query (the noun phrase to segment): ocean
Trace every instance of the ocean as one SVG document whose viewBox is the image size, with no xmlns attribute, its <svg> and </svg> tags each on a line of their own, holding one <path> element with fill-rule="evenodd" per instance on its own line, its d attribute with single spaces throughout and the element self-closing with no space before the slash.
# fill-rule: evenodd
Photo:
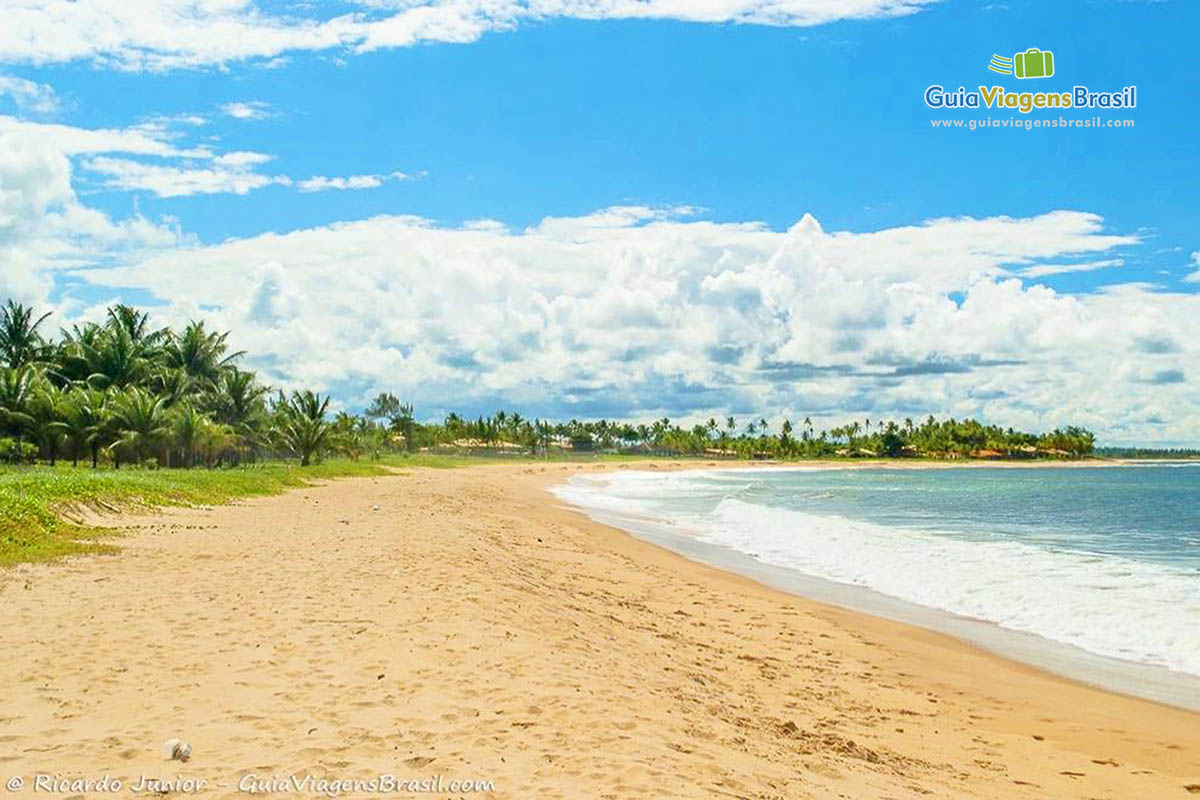
<svg viewBox="0 0 1200 800">
<path fill-rule="evenodd" d="M 596 518 L 707 562 L 746 573 L 799 593 L 950 632 L 1009 655 L 1114 688 L 1178 702 L 1180 692 L 1200 691 L 1200 523 L 1200 464 L 1145 464 L 1091 468 L 1005 468 L 933 469 L 813 467 L 675 471 L 627 470 L 575 477 L 555 493 Z M 1144 681 L 1164 683 L 1165 689 L 1140 691 Z M 1120 669 L 1120 663 L 1148 667 L 1140 672 Z M 1062 647 L 1039 649 L 1038 640 Z"/>
</svg>

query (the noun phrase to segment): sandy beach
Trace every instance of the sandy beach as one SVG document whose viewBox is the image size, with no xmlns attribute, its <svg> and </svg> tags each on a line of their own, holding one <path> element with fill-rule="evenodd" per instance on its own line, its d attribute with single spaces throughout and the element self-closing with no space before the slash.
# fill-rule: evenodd
<svg viewBox="0 0 1200 800">
<path fill-rule="evenodd" d="M 1200 714 L 1100 691 L 983 652 L 942 635 L 808 601 L 689 561 L 562 507 L 546 488 L 592 466 L 515 464 L 447 470 L 408 470 L 389 477 L 352 479 L 233 505 L 104 521 L 126 531 L 120 554 L 15 568 L 0 575 L 0 665 L 9 689 L 0 696 L 0 778 L 22 777 L 28 794 L 39 771 L 68 782 L 58 796 L 97 796 L 70 786 L 71 780 L 121 779 L 124 792 L 148 778 L 174 782 L 147 787 L 229 798 L 270 784 L 280 796 L 316 796 L 319 791 L 286 789 L 285 779 L 365 780 L 389 774 L 403 780 L 490 780 L 494 792 L 440 791 L 425 796 L 519 798 L 1180 798 L 1200 795 Z M 160 747 L 171 736 L 190 741 L 194 756 L 185 764 L 165 760 Z"/>
</svg>

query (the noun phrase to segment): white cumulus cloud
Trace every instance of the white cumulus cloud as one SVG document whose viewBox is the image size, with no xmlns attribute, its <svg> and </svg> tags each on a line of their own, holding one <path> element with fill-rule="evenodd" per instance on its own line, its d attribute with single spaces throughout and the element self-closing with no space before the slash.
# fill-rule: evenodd
<svg viewBox="0 0 1200 800">
<path fill-rule="evenodd" d="M 1110 441 L 1192 441 L 1200 421 L 1200 402 L 1189 388 L 1200 359 L 1200 297 L 1126 283 L 1095 294 L 1064 294 L 1013 275 L 1043 259 L 1079 259 L 1138 246 L 1137 236 L 1108 232 L 1098 215 L 1060 210 L 1025 218 L 953 218 L 866 233 L 827 232 L 809 215 L 782 233 L 755 222 L 718 223 L 696 217 L 695 209 L 607 208 L 586 216 L 549 218 L 522 231 L 486 219 L 451 229 L 418 217 L 384 216 L 201 246 L 175 247 L 130 261 L 128 265 L 75 273 L 107 288 L 149 291 L 168 304 L 162 315 L 175 321 L 202 315 L 233 331 L 237 346 L 254 353 L 268 381 L 334 390 L 351 403 L 379 390 L 398 391 L 429 413 L 504 405 L 543 415 L 700 418 L 724 413 L 803 417 L 835 424 L 864 414 L 874 419 L 931 413 L 978 417 L 1037 430 L 1073 422 L 1094 428 Z M 1147 411 L 1150 406 L 1174 409 L 1164 419 Z"/>
<path fill-rule="evenodd" d="M 8 96 L 19 111 L 24 114 L 50 115 L 60 111 L 60 102 L 57 94 L 51 86 L 22 78 L 0 75 L 0 96 Z"/>
<path fill-rule="evenodd" d="M 812 26 L 840 20 L 906 15 L 919 11 L 937 0 L 362 0 L 330 14 L 320 14 L 321 4 L 297 4 L 283 12 L 277 5 L 244 0 L 157 0 L 153 3 L 124 0 L 25 0 L 5 10 L 5 24 L 0 27 L 0 62 L 42 64 L 84 60 L 100 65 L 130 70 L 209 66 L 253 59 L 272 67 L 291 51 L 325 51 L 359 52 L 431 42 L 469 43 L 492 31 L 510 30 L 524 23 L 560 18 L 591 20 L 618 19 L 665 19 L 714 24 L 729 23 L 781 26 Z"/>
<path fill-rule="evenodd" d="M 1095 271 L 1110 268 L 1123 266 L 1123 259 L 1103 259 L 1105 260 L 1083 262 L 1071 264 L 1043 264 L 1021 270 L 1020 275 L 1026 278 L 1046 277 L 1053 275 Z"/>
<path fill-rule="evenodd" d="M 388 182 L 424 178 L 425 172 L 410 174 L 400 171 L 333 177 L 317 175 L 298 181 L 285 174 L 265 172 L 261 169 L 275 159 L 271 154 L 242 150 L 218 153 L 208 145 L 182 146 L 176 124 L 194 128 L 204 123 L 203 117 L 183 116 L 156 118 L 129 128 L 115 129 L 87 129 L 61 124 L 41 123 L 0 115 L 0 143 L 7 137 L 37 139 L 49 148 L 77 161 L 78 166 L 90 175 L 99 177 L 101 187 L 118 191 L 146 191 L 165 198 L 210 194 L 244 194 L 269 186 L 296 186 L 302 193 L 375 188 Z"/>
<path fill-rule="evenodd" d="M 104 265 L 116 258 L 129 258 L 145 250 L 173 246 L 185 238 L 167 222 L 154 222 L 136 214 L 122 221 L 82 204 L 72 187 L 73 166 L 69 150 L 64 149 L 64 140 L 72 137 L 39 135 L 36 129 L 4 124 L 0 117 L 0 270 L 2 294 L 25 302 L 44 301 L 53 284 L 52 272 L 72 267 Z M 143 143 L 134 138 L 135 146 Z"/>
<path fill-rule="evenodd" d="M 266 118 L 270 113 L 267 104 L 259 101 L 251 101 L 249 102 L 233 102 L 221 106 L 222 112 L 228 116 L 240 120 L 253 120 Z"/>
<path fill-rule="evenodd" d="M 91 130 L 0 117 L 0 266 L 4 295 L 45 306 L 58 296 L 56 326 L 83 314 L 69 286 L 86 280 L 108 298 L 157 296 L 162 323 L 205 317 L 232 335 L 270 382 L 335 391 L 350 404 L 382 389 L 409 396 L 426 413 L 504 406 L 546 416 L 705 418 L 710 415 L 812 416 L 819 424 L 933 413 L 968 416 L 1036 430 L 1074 422 L 1091 427 L 1109 442 L 1193 442 L 1200 427 L 1200 295 L 1127 282 L 1092 293 L 1061 293 L 1036 281 L 1059 272 L 1117 267 L 1141 236 L 1111 230 L 1099 215 L 1081 210 L 1056 210 L 1028 217 L 946 218 L 868 232 L 827 231 L 808 214 L 782 232 L 755 220 L 716 223 L 692 206 L 619 205 L 578 216 L 551 216 L 520 230 L 486 218 L 450 228 L 420 217 L 388 215 L 201 245 L 181 231 L 173 220 L 113 216 L 82 203 L 74 183 L 99 179 L 117 188 L 172 196 L 220 192 L 245 193 L 264 185 L 308 183 L 313 188 L 351 188 L 398 177 L 384 173 L 300 181 L 261 172 L 273 160 L 267 153 L 186 145 L 166 123 Z"/>
<path fill-rule="evenodd" d="M 376 188 L 389 181 L 408 180 L 413 177 L 403 172 L 394 171 L 386 174 L 364 174 L 339 177 L 315 176 L 297 183 L 297 188 L 302 192 L 309 193 L 330 190 L 351 190 Z"/>
<path fill-rule="evenodd" d="M 149 191 L 161 197 L 176 197 L 203 194 L 231 193 L 241 195 L 271 185 L 288 185 L 292 181 L 287 177 L 256 172 L 251 168 L 256 162 L 227 161 L 225 156 L 214 158 L 208 165 L 194 166 L 182 166 L 150 163 L 128 159 L 101 156 L 83 162 L 87 169 L 106 176 L 105 187 L 128 191 L 140 190 Z"/>
</svg>

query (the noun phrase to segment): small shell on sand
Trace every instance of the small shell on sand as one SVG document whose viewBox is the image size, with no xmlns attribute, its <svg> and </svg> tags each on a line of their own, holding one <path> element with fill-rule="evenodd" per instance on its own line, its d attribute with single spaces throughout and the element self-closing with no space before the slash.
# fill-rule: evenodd
<svg viewBox="0 0 1200 800">
<path fill-rule="evenodd" d="M 185 763 L 190 758 L 191 752 L 191 748 L 190 744 L 177 738 L 171 738 L 164 743 L 163 750 L 165 757 L 171 760 L 178 760 Z"/>
</svg>

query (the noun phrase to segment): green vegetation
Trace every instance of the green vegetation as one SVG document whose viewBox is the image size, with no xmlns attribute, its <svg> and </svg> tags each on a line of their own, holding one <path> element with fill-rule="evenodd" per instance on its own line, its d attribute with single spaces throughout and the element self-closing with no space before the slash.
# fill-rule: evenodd
<svg viewBox="0 0 1200 800">
<path fill-rule="evenodd" d="M 740 424 L 732 417 L 684 427 L 666 418 L 642 424 L 602 420 L 554 422 L 502 411 L 472 420 L 451 412 L 440 422 L 417 420 L 413 407 L 390 393 L 379 394 L 362 415 L 329 411 L 330 398 L 311 391 L 274 392 L 238 364 L 243 354 L 229 350 L 227 336 L 194 321 L 181 330 L 152 328 L 148 314 L 123 304 L 110 308 L 104 322 L 72 326 L 53 341 L 41 329 L 47 317 L 10 300 L 0 310 L 0 465 L 0 514 L 0 564 L 103 548 L 92 531 L 61 523 L 58 514 L 67 505 L 213 503 L 235 497 L 278 491 L 311 478 L 374 473 L 385 463 L 446 467 L 489 458 L 629 458 L 646 456 L 763 459 L 886 457 L 937 458 L 1078 458 L 1093 452 L 1093 434 L 1073 427 L 1042 434 L 1024 433 L 967 420 L 863 421 L 817 432 L 808 418 L 796 425 L 785 419 L 775 431 L 765 418 Z"/>
<path fill-rule="evenodd" d="M 308 484 L 315 480 L 389 474 L 389 468 L 427 468 L 442 469 L 506 461 L 512 459 L 422 452 L 389 454 L 373 461 L 332 458 L 301 469 L 293 463 L 270 461 L 217 469 L 96 469 L 59 465 L 0 466 L 0 567 L 20 562 L 41 561 L 73 554 L 109 552 L 115 549 L 107 540 L 113 536 L 112 531 L 83 524 L 79 517 L 89 510 L 104 512 L 145 510 L 163 506 L 213 505 L 244 497 L 269 495 Z M 606 461 L 611 456 L 593 456 Z"/>
<path fill-rule="evenodd" d="M 89 469 L 53 466 L 0 467 L 0 566 L 23 561 L 38 561 L 64 555 L 111 550 L 111 546 L 103 541 L 109 531 L 72 523 L 66 518 L 88 509 L 113 511 L 172 505 L 216 504 L 242 497 L 271 494 L 302 485 L 314 479 L 385 474 L 382 464 L 338 459 L 302 471 L 282 463 L 244 465 L 236 468 L 207 470 Z"/>
<path fill-rule="evenodd" d="M 775 433 L 766 419 L 751 420 L 741 428 L 734 417 L 684 427 L 664 418 L 649 424 L 574 420 L 564 423 L 525 420 L 519 414 L 501 413 L 469 422 L 451 413 L 442 424 L 415 426 L 419 444 L 435 449 L 446 444 L 489 452 L 499 449 L 541 455 L 562 451 L 755 459 L 857 458 L 922 458 L 945 459 L 974 458 L 1028 458 L 1075 459 L 1092 454 L 1095 436 L 1081 428 L 1069 427 L 1035 435 L 983 424 L 973 420 L 938 420 L 931 416 L 919 424 L 908 418 L 901 422 L 865 420 L 817 432 L 807 417 L 798 428 L 786 418 Z"/>
<path fill-rule="evenodd" d="M 305 468 L 330 455 L 377 459 L 388 453 L 453 452 L 548 456 L 554 453 L 610 453 L 782 459 L 848 457 L 995 458 L 1078 458 L 1093 452 L 1094 436 L 1075 426 L 1036 435 L 967 420 L 862 420 L 817 433 L 809 417 L 797 425 L 785 419 L 775 432 L 765 418 L 740 425 L 733 417 L 685 427 L 665 418 L 649 423 L 532 420 L 505 411 L 471 420 L 450 412 L 442 422 L 417 422 L 413 407 L 388 392 L 378 395 L 362 415 L 329 412 L 330 399 L 308 390 L 274 394 L 237 363 L 243 353 L 229 351 L 227 334 L 207 330 L 203 322 L 192 322 L 181 331 L 151 328 L 148 315 L 124 304 L 110 308 L 104 324 L 90 323 L 62 332 L 58 341 L 48 341 L 39 330 L 46 317 L 10 300 L 0 311 L 0 460 L 15 464 L 87 459 L 91 466 L 192 467 L 238 466 L 267 458 L 294 457 Z"/>
<path fill-rule="evenodd" d="M 1200 459 L 1200 449 L 1190 448 L 1147 448 L 1125 447 L 1105 447 L 1096 449 L 1095 454 L 1103 457 L 1129 459 Z"/>
</svg>

